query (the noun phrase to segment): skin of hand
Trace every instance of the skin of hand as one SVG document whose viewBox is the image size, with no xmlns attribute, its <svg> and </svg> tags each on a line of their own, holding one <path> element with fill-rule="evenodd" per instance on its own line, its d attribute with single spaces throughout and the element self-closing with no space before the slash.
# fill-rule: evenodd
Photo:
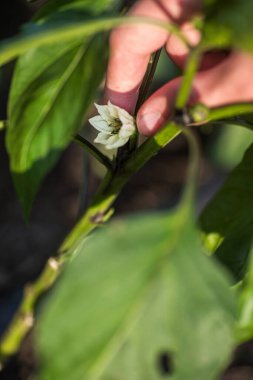
<svg viewBox="0 0 253 380">
<path fill-rule="evenodd" d="M 171 35 L 165 30 L 149 24 L 135 24 L 130 26 L 120 27 L 112 31 L 110 38 L 110 56 L 107 73 L 105 95 L 112 103 L 124 108 L 129 112 L 133 112 L 138 96 L 138 91 L 146 70 L 150 55 L 164 45 L 170 57 L 180 68 L 184 67 L 188 52 L 186 47 L 175 35 Z M 193 83 L 192 94 L 190 100 L 191 104 L 198 102 L 205 103 L 209 108 L 228 104 L 253 101 L 253 81 L 252 77 L 253 65 L 253 55 L 238 51 L 211 53 L 205 56 Z M 128 14 L 132 16 L 143 16 L 156 18 L 160 20 L 179 24 L 182 31 L 193 45 L 199 41 L 199 32 L 192 27 L 188 20 L 195 14 L 201 11 L 201 0 L 138 0 L 130 10 Z M 177 77 L 159 89 L 147 99 L 140 109 L 137 116 L 137 125 L 141 133 L 148 136 L 154 134 L 168 119 L 172 112 L 176 94 L 180 86 L 181 78 Z"/>
</svg>

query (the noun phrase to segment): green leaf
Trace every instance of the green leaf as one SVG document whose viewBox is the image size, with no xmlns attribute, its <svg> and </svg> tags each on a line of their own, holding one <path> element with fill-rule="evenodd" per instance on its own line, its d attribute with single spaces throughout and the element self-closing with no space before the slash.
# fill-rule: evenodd
<svg viewBox="0 0 253 380">
<path fill-rule="evenodd" d="M 46 2 L 46 3 L 39 11 L 36 15 L 35 20 L 43 19 L 49 16 L 54 12 L 62 12 L 70 10 L 84 11 L 89 12 L 89 14 L 95 15 L 100 14 L 105 11 L 108 11 L 109 7 L 110 9 L 116 8 L 116 0 L 51 0 Z"/>
<path fill-rule="evenodd" d="M 99 36 L 92 39 L 89 38 L 72 40 L 66 44 L 51 45 L 31 50 L 20 59 L 16 68 L 9 101 L 9 111 L 10 127 L 7 134 L 7 145 L 11 161 L 11 167 L 17 191 L 26 216 L 29 214 L 34 197 L 46 173 L 52 168 L 62 151 L 70 141 L 72 135 L 81 125 L 84 115 L 93 99 L 98 85 L 101 81 L 105 70 L 107 49 L 105 37 Z M 113 5 L 114 0 L 62 1 L 57 0 L 47 3 L 38 16 L 38 24 L 32 23 L 26 27 L 24 34 L 36 33 L 43 26 L 46 31 L 51 24 L 62 25 L 75 21 L 84 20 L 84 16 L 89 17 L 96 15 L 106 10 Z M 42 21 L 40 17 L 45 17 Z M 74 12 L 78 10 L 83 12 Z"/>
<path fill-rule="evenodd" d="M 10 157 L 12 171 L 17 191 L 26 216 L 29 213 L 33 199 L 46 173 L 52 168 L 62 151 L 70 141 L 73 133 L 81 126 L 84 115 L 94 98 L 97 87 L 102 79 L 105 70 L 107 51 L 104 37 L 100 35 L 93 39 L 80 42 L 79 40 L 68 44 L 53 45 L 32 50 L 25 54 L 18 62 L 12 84 L 9 102 L 9 124 L 7 132 L 7 146 Z"/>
<path fill-rule="evenodd" d="M 170 355 L 172 362 L 173 380 L 194 380 L 199 379 L 214 380 L 227 363 L 233 346 L 233 330 L 235 314 L 235 305 L 226 275 L 214 262 L 203 254 L 190 215 L 181 211 L 168 216 L 163 214 L 137 217 L 124 221 L 118 220 L 108 228 L 92 236 L 79 250 L 80 255 L 72 262 L 63 275 L 58 287 L 45 307 L 40 320 L 37 333 L 42 366 L 39 379 L 104 380 L 161 380 L 169 376 L 161 371 L 161 356 Z"/>
<path fill-rule="evenodd" d="M 239 315 L 237 327 L 237 332 L 238 338 L 241 342 L 246 341 L 252 339 L 253 335 L 253 250 L 251 249 L 250 257 L 247 276 L 245 280 L 239 290 Z"/>
<path fill-rule="evenodd" d="M 23 28 L 23 31 L 15 37 L 3 40 L 0 44 L 0 66 L 8 62 L 29 50 L 34 48 L 38 48 L 43 46 L 61 42 L 68 42 L 74 39 L 79 39 L 85 37 L 89 37 L 101 31 L 107 31 L 114 27 L 124 24 L 140 23 L 141 24 L 152 24 L 168 31 L 175 29 L 167 23 L 156 19 L 148 19 L 145 17 L 108 17 L 89 19 L 87 17 L 83 17 L 81 13 L 64 12 L 64 18 L 60 20 L 53 18 L 44 23 L 29 23 L 26 28 Z"/>
<path fill-rule="evenodd" d="M 200 218 L 200 224 L 203 231 L 206 235 L 205 240 L 212 241 L 214 236 L 216 236 L 212 249 L 215 253 L 216 257 L 232 272 L 236 280 L 240 279 L 244 276 L 245 272 L 248 255 L 252 244 L 253 210 L 253 145 L 251 145 L 244 156 L 242 161 L 230 174 L 222 187 L 204 209 Z"/>
<path fill-rule="evenodd" d="M 253 2 L 249 0 L 234 0 L 214 1 L 206 0 L 206 11 L 207 15 L 204 24 L 204 39 L 211 47 L 220 46 L 228 46 L 232 45 L 238 48 L 252 52 L 253 52 L 253 44 L 252 40 L 253 36 L 253 25 L 252 21 L 253 7 Z"/>
<path fill-rule="evenodd" d="M 239 128 L 231 123 L 230 121 L 223 121 L 223 126 L 220 131 L 220 135 L 218 140 L 212 148 L 212 157 L 214 157 L 216 163 L 217 163 L 221 166 L 229 169 L 233 169 L 236 165 L 240 163 L 247 148 L 253 143 L 252 125 L 251 128 L 247 127 L 243 127 Z M 243 119 L 240 123 L 244 123 Z M 234 121 L 238 123 L 241 121 Z M 226 146 L 226 149 L 223 147 Z"/>
</svg>

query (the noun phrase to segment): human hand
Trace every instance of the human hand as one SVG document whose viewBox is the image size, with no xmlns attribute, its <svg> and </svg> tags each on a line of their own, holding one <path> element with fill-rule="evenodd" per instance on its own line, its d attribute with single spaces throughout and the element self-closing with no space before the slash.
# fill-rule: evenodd
<svg viewBox="0 0 253 380">
<path fill-rule="evenodd" d="M 106 97 L 115 104 L 128 110 L 132 113 L 138 97 L 138 90 L 142 81 L 151 54 L 165 45 L 170 58 L 181 68 L 184 66 L 188 52 L 186 47 L 175 35 L 170 35 L 164 30 L 155 26 L 143 24 L 117 28 L 113 31 L 110 38 L 110 55 L 106 83 Z M 238 51 L 232 51 L 228 54 L 221 52 L 217 54 L 208 54 L 203 60 L 201 67 L 194 80 L 191 103 L 201 102 L 210 107 L 214 107 L 232 103 L 247 102 L 253 101 L 253 81 L 252 77 L 253 65 L 253 55 Z M 145 16 L 178 23 L 182 31 L 193 45 L 199 41 L 199 34 L 188 21 L 193 14 L 200 11 L 201 5 L 201 0 L 139 0 L 128 13 L 133 16 Z M 152 135 L 163 125 L 172 113 L 176 94 L 180 86 L 182 78 L 178 77 L 166 84 L 153 94 L 141 107 L 137 116 L 137 124 L 140 132 L 146 135 Z"/>
</svg>

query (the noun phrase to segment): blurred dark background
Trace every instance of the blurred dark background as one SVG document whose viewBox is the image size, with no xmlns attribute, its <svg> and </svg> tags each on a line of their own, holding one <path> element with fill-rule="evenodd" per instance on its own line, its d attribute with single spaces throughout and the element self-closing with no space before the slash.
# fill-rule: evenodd
<svg viewBox="0 0 253 380">
<path fill-rule="evenodd" d="M 42 269 L 48 257 L 54 255 L 60 243 L 86 205 L 90 196 L 98 185 L 102 172 L 101 167 L 87 157 L 77 145 L 72 144 L 64 153 L 54 170 L 47 176 L 35 202 L 30 223 L 25 223 L 13 186 L 4 142 L 5 138 L 5 131 L 0 131 L 0 287 L 0 336 L 11 319 L 20 301 L 24 284 L 35 279 Z M 149 162 L 128 184 L 116 202 L 116 214 L 132 213 L 140 211 L 155 210 L 173 207 L 179 199 L 187 167 L 187 146 L 183 138 L 179 137 Z M 239 162 L 245 149 L 253 140 L 251 135 L 248 131 L 227 126 L 220 132 L 217 127 L 206 126 L 199 129 L 198 134 L 199 143 L 203 154 L 198 201 L 199 211 L 224 180 L 229 169 Z M 23 0 L 1 0 L 0 25 L 0 40 L 16 34 L 23 23 L 29 20 L 34 12 L 44 1 L 39 1 L 29 4 Z M 36 367 L 36 357 L 34 353 L 31 334 L 29 334 L 17 355 L 11 359 L 5 369 L 0 372 L 0 380 L 29 380 Z M 249 342 L 236 350 L 233 361 L 222 377 L 221 380 L 246 380 L 253 379 L 253 344 Z M 0 69 L 0 120 L 6 120 L 7 100 L 14 63 L 13 62 Z M 163 52 L 159 63 L 152 91 L 173 77 L 179 74 L 178 70 Z"/>
</svg>

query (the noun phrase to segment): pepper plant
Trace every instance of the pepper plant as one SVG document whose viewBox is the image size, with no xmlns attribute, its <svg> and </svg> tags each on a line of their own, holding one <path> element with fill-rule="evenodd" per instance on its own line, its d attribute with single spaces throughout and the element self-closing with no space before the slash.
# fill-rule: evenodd
<svg viewBox="0 0 253 380">
<path fill-rule="evenodd" d="M 253 4 L 250 0 L 234 0 L 230 1 L 204 0 L 203 16 L 197 23 L 202 37 L 198 45 L 193 48 L 175 25 L 153 19 L 124 16 L 118 2 L 111 0 L 51 0 L 46 3 L 29 23 L 15 36 L 0 43 L 0 65 L 18 57 L 11 87 L 6 125 L 6 141 L 14 184 L 25 215 L 28 221 L 33 201 L 44 177 L 56 163 L 63 150 L 74 140 L 106 167 L 106 173 L 88 208 L 62 243 L 54 257 L 50 258 L 38 279 L 33 284 L 27 284 L 20 307 L 2 339 L 0 346 L 2 365 L 16 352 L 28 331 L 35 323 L 35 341 L 40 361 L 38 379 L 91 379 L 137 379 L 215 380 L 227 365 L 236 346 L 253 337 L 253 268 L 252 243 L 253 199 L 252 181 L 253 167 L 253 146 L 248 149 L 242 161 L 230 174 L 221 188 L 197 218 L 195 208 L 195 201 L 199 162 L 198 146 L 193 132 L 199 124 L 216 122 L 222 128 L 228 121 L 236 127 L 253 129 L 248 115 L 253 112 L 253 103 L 234 104 L 212 109 L 200 104 L 190 107 L 188 103 L 193 80 L 203 54 L 211 49 L 241 49 L 253 54 L 253 25 L 251 19 Z M 191 49 L 176 102 L 174 114 L 162 129 L 143 143 L 139 144 L 135 119 L 136 113 L 147 95 L 159 56 L 159 51 L 151 57 L 140 91 L 134 116 L 112 104 L 102 105 L 96 98 L 97 89 L 104 76 L 108 52 L 107 33 L 111 28 L 132 23 L 150 23 L 177 35 Z M 187 139 L 190 150 L 188 174 L 181 202 L 172 210 L 119 219 L 107 224 L 113 213 L 113 203 L 131 176 L 181 133 Z M 94 100 L 99 114 L 91 118 L 90 122 L 99 132 L 96 142 L 114 150 L 113 158 L 100 150 L 100 146 L 86 140 L 80 133 L 84 118 Z M 60 278 L 36 314 L 35 308 L 40 297 Z"/>
</svg>

